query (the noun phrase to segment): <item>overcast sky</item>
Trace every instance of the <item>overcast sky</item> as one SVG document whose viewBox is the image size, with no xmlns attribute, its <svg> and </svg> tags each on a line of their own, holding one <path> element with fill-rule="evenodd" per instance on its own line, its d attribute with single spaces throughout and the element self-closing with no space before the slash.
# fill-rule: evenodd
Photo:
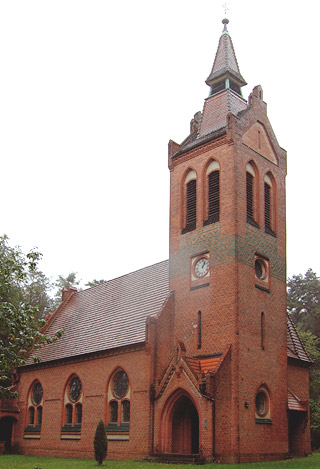
<svg viewBox="0 0 320 469">
<path fill-rule="evenodd" d="M 201 109 L 209 91 L 204 82 L 211 69 L 222 30 L 223 0 L 102 1 L 98 0 L 1 0 L 0 5 L 0 115 L 1 197 L 0 234 L 7 233 L 13 245 L 20 245 L 25 252 L 36 246 L 43 254 L 41 268 L 47 276 L 54 278 L 75 271 L 84 283 L 94 278 L 106 280 L 168 258 L 169 190 L 169 172 L 167 168 L 167 145 L 170 138 L 180 143 L 189 133 L 189 123 L 195 112 Z M 319 236 L 319 90 L 319 24 L 320 2 L 313 0 L 306 2 L 291 0 L 229 0 L 227 16 L 230 21 L 229 27 L 241 72 L 248 84 L 243 90 L 246 98 L 256 84 L 262 85 L 271 123 L 280 144 L 288 153 L 287 200 L 287 259 L 288 275 L 303 273 L 310 267 L 320 275 Z"/>
</svg>

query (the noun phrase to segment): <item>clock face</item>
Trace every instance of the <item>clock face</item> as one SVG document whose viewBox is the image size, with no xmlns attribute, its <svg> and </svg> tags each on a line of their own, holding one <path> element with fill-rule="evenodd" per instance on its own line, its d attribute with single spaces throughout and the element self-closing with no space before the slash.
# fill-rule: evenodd
<svg viewBox="0 0 320 469">
<path fill-rule="evenodd" d="M 196 262 L 194 271 L 197 277 L 203 277 L 208 273 L 209 269 L 209 259 L 205 257 L 202 257 Z"/>
</svg>

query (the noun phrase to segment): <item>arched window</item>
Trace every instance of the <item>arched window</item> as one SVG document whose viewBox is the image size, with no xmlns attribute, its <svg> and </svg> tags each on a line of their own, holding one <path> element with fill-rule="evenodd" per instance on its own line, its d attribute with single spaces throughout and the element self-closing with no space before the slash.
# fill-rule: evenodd
<svg viewBox="0 0 320 469">
<path fill-rule="evenodd" d="M 120 431 L 128 434 L 129 430 L 130 416 L 130 385 L 128 376 L 123 369 L 117 369 L 109 381 L 108 392 L 108 418 L 107 433 Z"/>
<path fill-rule="evenodd" d="M 261 420 L 265 421 L 269 424 L 271 416 L 270 401 L 270 396 L 268 391 L 265 385 L 261 385 L 263 386 L 260 386 L 256 393 L 255 398 L 255 413 L 256 421 L 258 421 L 258 423 L 261 423 Z"/>
<path fill-rule="evenodd" d="M 34 425 L 35 412 L 35 408 L 32 406 L 30 407 L 29 408 L 29 425 Z"/>
<path fill-rule="evenodd" d="M 41 427 L 42 421 L 42 408 L 40 405 L 37 410 L 37 424 L 40 428 Z"/>
<path fill-rule="evenodd" d="M 270 234 L 275 236 L 275 215 L 274 210 L 275 212 L 274 195 L 274 185 L 270 174 L 266 174 L 264 181 L 264 209 L 265 229 L 266 233 Z"/>
<path fill-rule="evenodd" d="M 76 425 L 81 425 L 82 421 L 82 405 L 81 403 L 77 403 L 75 407 L 76 411 L 75 422 Z"/>
<path fill-rule="evenodd" d="M 118 422 L 118 402 L 116 401 L 111 401 L 109 405 L 110 411 L 110 420 L 109 418 L 110 423 L 117 424 Z"/>
<path fill-rule="evenodd" d="M 256 180 L 256 176 L 254 168 L 252 163 L 248 163 L 246 166 L 246 206 L 247 222 L 254 226 L 258 227 L 258 224 L 256 220 L 257 214 Z"/>
<path fill-rule="evenodd" d="M 207 183 L 206 181 L 207 191 L 206 197 L 207 203 L 206 211 L 207 215 L 207 219 L 204 221 L 204 225 L 214 223 L 219 221 L 220 217 L 220 180 L 219 163 L 216 161 L 211 161 L 207 169 L 206 173 Z"/>
<path fill-rule="evenodd" d="M 36 437 L 37 433 L 40 436 L 42 422 L 43 408 L 43 389 L 41 384 L 39 381 L 35 381 L 32 385 L 29 392 L 28 397 L 28 406 L 27 426 L 25 430 L 26 439 L 28 436 L 28 432 L 32 432 Z"/>
<path fill-rule="evenodd" d="M 128 422 L 129 424 L 130 420 L 130 401 L 126 400 L 125 399 L 122 403 L 122 422 L 126 423 Z"/>
<path fill-rule="evenodd" d="M 72 419 L 73 409 L 71 404 L 67 404 L 65 407 L 65 423 L 68 425 L 72 425 Z"/>
<path fill-rule="evenodd" d="M 72 427 L 81 427 L 82 419 L 82 404 L 83 396 L 82 385 L 81 381 L 77 375 L 73 375 L 68 381 L 65 391 L 64 400 L 64 422 L 65 426 Z"/>
<path fill-rule="evenodd" d="M 194 170 L 190 170 L 187 175 L 185 181 L 184 185 L 185 203 L 185 214 L 184 227 L 181 233 L 186 233 L 195 229 L 196 227 L 196 174 Z"/>
</svg>

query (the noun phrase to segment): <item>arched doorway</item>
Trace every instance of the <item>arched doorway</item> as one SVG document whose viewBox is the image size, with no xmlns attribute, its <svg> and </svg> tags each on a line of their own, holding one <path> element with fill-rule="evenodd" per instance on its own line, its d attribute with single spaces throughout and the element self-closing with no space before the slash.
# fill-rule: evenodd
<svg viewBox="0 0 320 469">
<path fill-rule="evenodd" d="M 11 451 L 12 447 L 12 430 L 13 424 L 17 421 L 13 418 L 8 416 L 0 419 L 0 442 L 4 442 L 4 450 L 7 454 Z"/>
<path fill-rule="evenodd" d="M 173 394 L 168 400 L 163 413 L 162 424 L 162 442 L 163 452 L 181 454 L 199 454 L 199 418 L 197 410 L 191 398 L 184 390 L 180 389 Z"/>
</svg>

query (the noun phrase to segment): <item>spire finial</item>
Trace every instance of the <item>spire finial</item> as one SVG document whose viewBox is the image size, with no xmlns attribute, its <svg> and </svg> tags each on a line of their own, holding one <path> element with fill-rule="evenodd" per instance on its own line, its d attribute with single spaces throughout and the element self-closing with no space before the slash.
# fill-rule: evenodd
<svg viewBox="0 0 320 469">
<path fill-rule="evenodd" d="M 229 9 L 226 2 L 222 5 L 222 6 L 224 10 L 224 14 L 226 18 L 227 12 Z"/>
<path fill-rule="evenodd" d="M 229 22 L 229 21 L 226 17 L 228 9 L 229 10 L 227 6 L 227 5 L 226 1 L 222 6 L 224 10 L 225 17 L 222 21 L 222 22 L 224 25 L 223 33 L 228 33 L 227 26 L 227 25 Z"/>
</svg>

